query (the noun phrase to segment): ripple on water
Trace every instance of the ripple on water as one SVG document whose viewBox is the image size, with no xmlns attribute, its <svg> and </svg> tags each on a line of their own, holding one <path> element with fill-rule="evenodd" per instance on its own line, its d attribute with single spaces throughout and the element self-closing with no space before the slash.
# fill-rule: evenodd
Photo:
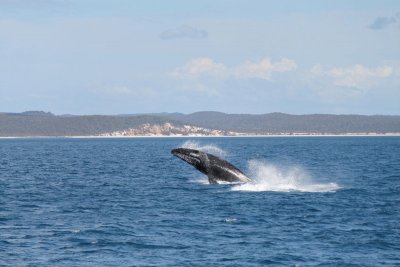
<svg viewBox="0 0 400 267">
<path fill-rule="evenodd" d="M 400 194 L 399 180 L 400 138 L 241 138 L 199 139 L 191 144 L 182 139 L 49 139 L 0 140 L 0 266 L 86 266 L 258 266 L 266 264 L 288 266 L 330 265 L 395 266 L 400 264 L 399 226 L 400 214 L 398 206 Z M 170 155 L 171 149 L 182 145 L 218 153 L 251 175 L 253 183 L 239 185 L 209 185 L 208 180 L 189 165 L 181 163 Z"/>
</svg>

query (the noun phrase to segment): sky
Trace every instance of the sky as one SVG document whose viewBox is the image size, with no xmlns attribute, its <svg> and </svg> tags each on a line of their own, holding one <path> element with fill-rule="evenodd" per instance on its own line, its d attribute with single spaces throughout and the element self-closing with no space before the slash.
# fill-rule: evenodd
<svg viewBox="0 0 400 267">
<path fill-rule="evenodd" d="M 248 113 L 257 114 L 275 112 L 298 114 L 328 113 L 333 114 L 400 115 L 400 0 L 388 0 L 291 0 L 270 1 L 266 0 L 204 0 L 200 1 L 180 0 L 114 0 L 0 0 L 0 112 L 20 112 L 28 110 L 41 110 L 61 114 L 125 114 L 171 112 L 189 113 L 207 110 L 235 113 Z"/>
</svg>

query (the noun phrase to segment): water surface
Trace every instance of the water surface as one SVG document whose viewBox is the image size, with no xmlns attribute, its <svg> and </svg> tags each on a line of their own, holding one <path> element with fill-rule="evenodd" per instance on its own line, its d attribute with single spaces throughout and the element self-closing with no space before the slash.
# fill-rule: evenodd
<svg viewBox="0 0 400 267">
<path fill-rule="evenodd" d="M 400 137 L 305 137 L 279 138 L 216 138 L 186 139 L 173 138 L 97 139 L 0 139 L 0 265 L 13 266 L 260 266 L 268 264 L 282 266 L 400 266 Z M 208 185 L 205 177 L 189 165 L 171 155 L 169 150 L 179 146 L 201 147 L 224 157 L 253 178 L 255 182 L 245 185 Z"/>
</svg>

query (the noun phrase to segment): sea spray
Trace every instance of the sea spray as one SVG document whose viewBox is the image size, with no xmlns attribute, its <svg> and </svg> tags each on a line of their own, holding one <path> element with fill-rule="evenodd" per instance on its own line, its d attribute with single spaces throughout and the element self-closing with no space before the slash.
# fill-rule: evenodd
<svg viewBox="0 0 400 267">
<path fill-rule="evenodd" d="M 194 149 L 202 151 L 208 153 L 212 154 L 219 157 L 224 158 L 227 156 L 227 152 L 215 145 L 210 144 L 206 145 L 201 145 L 200 143 L 193 141 L 190 140 L 185 142 L 181 145 L 181 147 L 190 149 Z"/>
<path fill-rule="evenodd" d="M 265 191 L 273 191 L 288 192 L 292 191 L 305 192 L 329 192 L 338 190 L 340 187 L 335 183 L 317 183 L 307 171 L 300 166 L 295 166 L 283 167 L 256 160 L 252 160 L 248 162 L 249 168 L 249 175 L 252 180 L 251 182 L 244 184 L 236 185 L 231 188 L 232 191 L 252 191 L 256 192 Z"/>
</svg>

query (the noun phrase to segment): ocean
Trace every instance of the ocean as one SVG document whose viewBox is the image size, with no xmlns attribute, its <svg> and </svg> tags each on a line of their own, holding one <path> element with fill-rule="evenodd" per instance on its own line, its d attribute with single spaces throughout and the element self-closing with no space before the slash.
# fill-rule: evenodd
<svg viewBox="0 0 400 267">
<path fill-rule="evenodd" d="M 274 266 L 400 266 L 400 137 L 258 137 L 254 138 L 133 138 L 83 139 L 56 138 L 24 139 L 0 139 L 0 266 Z M 235 185 L 227 184 L 209 185 L 206 177 L 186 163 L 171 155 L 170 150 L 177 147 L 187 147 L 200 149 L 224 158 L 239 168 L 254 180 L 250 184 Z"/>
</svg>

